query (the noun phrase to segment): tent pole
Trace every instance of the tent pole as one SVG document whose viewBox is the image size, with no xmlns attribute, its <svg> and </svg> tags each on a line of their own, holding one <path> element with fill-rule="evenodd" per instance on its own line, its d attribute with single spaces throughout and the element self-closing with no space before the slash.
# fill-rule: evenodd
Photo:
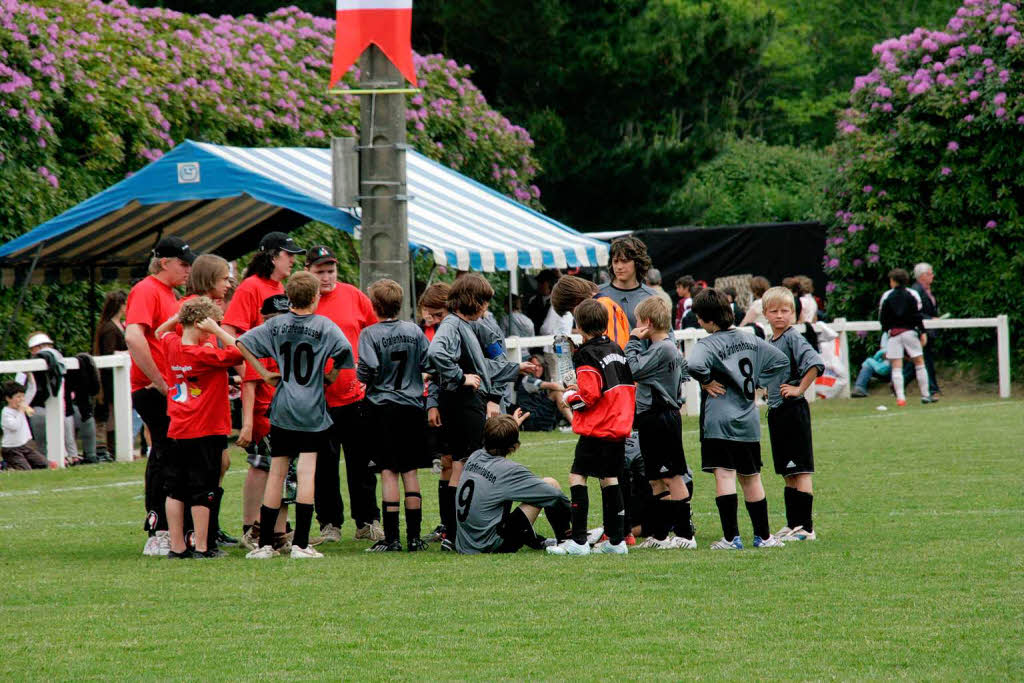
<svg viewBox="0 0 1024 683">
<path fill-rule="evenodd" d="M 90 295 L 90 305 L 91 329 L 90 340 L 94 340 L 96 336 L 97 321 L 98 317 L 97 295 L 96 284 L 95 265 L 93 262 L 89 267 Z M 92 350 L 90 343 L 90 353 Z"/>
<path fill-rule="evenodd" d="M 38 245 L 29 269 L 27 273 L 13 311 L 5 327 L 2 339 L 0 342 L 0 358 L 4 357 L 6 351 L 9 333 L 12 326 L 20 311 L 23 301 L 25 293 L 29 285 L 38 261 L 40 257 L 42 249 L 45 244 L 45 240 Z"/>
</svg>

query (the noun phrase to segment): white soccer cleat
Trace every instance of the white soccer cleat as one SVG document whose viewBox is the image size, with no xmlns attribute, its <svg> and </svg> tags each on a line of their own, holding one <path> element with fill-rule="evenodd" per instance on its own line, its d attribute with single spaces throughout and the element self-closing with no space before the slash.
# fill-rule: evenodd
<svg viewBox="0 0 1024 683">
<path fill-rule="evenodd" d="M 673 549 L 680 549 L 695 550 L 697 547 L 697 543 L 694 537 L 689 539 L 679 536 L 677 536 L 671 539 Z"/>
<path fill-rule="evenodd" d="M 730 541 L 724 538 L 711 544 L 710 549 L 715 550 L 743 550 L 744 548 L 741 537 L 737 536 Z"/>
<path fill-rule="evenodd" d="M 282 553 L 276 551 L 272 545 L 265 545 L 250 551 L 245 555 L 245 559 L 250 560 L 268 560 L 273 557 L 276 557 Z"/>
<path fill-rule="evenodd" d="M 653 537 L 648 537 L 645 541 L 637 546 L 637 548 L 653 549 L 664 550 L 673 548 L 673 539 L 667 538 L 663 540 L 659 540 Z"/>
<path fill-rule="evenodd" d="M 588 530 L 587 543 L 592 546 L 599 542 L 601 538 L 604 534 L 604 526 L 600 526 L 593 529 Z"/>
<path fill-rule="evenodd" d="M 624 540 L 614 546 L 608 539 L 599 543 L 593 547 L 592 552 L 596 554 L 614 554 L 623 555 L 628 554 L 628 548 Z"/>
<path fill-rule="evenodd" d="M 166 556 L 170 551 L 169 531 L 156 531 L 154 535 L 147 538 L 142 554 L 145 556 Z"/>
<path fill-rule="evenodd" d="M 766 539 L 763 539 L 755 535 L 754 538 L 754 547 L 761 548 L 784 547 L 785 545 L 777 536 L 771 535 Z"/>
<path fill-rule="evenodd" d="M 794 531 L 790 527 L 786 526 L 778 530 L 774 535 L 778 538 L 784 540 L 788 540 L 787 537 Z"/>
<path fill-rule="evenodd" d="M 587 555 L 591 554 L 591 547 L 587 544 L 577 544 L 574 540 L 570 538 L 554 546 L 546 547 L 546 553 L 553 555 Z"/>
<path fill-rule="evenodd" d="M 781 540 L 790 541 L 816 541 L 816 535 L 814 531 L 807 531 L 801 526 L 799 526 L 794 529 L 792 529 L 789 535 Z"/>
<path fill-rule="evenodd" d="M 357 540 L 368 540 L 376 542 L 384 540 L 385 536 L 383 529 L 379 521 L 375 520 L 373 522 L 364 524 L 356 530 L 354 538 Z"/>
<path fill-rule="evenodd" d="M 305 548 L 303 548 L 292 544 L 290 555 L 291 559 L 313 559 L 322 558 L 325 556 L 310 545 Z"/>
</svg>

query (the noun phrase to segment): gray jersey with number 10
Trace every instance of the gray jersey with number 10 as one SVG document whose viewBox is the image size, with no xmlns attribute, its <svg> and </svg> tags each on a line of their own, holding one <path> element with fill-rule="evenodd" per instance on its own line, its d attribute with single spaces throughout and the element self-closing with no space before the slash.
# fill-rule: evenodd
<svg viewBox="0 0 1024 683">
<path fill-rule="evenodd" d="M 281 377 L 270 406 L 269 415 L 271 425 L 294 431 L 315 432 L 326 430 L 333 424 L 327 412 L 324 390 L 324 369 L 328 358 L 334 359 L 334 368 L 354 368 L 352 348 L 340 328 L 328 318 L 316 314 L 300 315 L 290 312 L 273 318 L 245 333 L 238 339 L 238 343 L 258 358 L 269 358 L 276 361 Z"/>
<path fill-rule="evenodd" d="M 702 391 L 701 420 L 701 439 L 720 439 L 744 442 L 760 441 L 760 417 L 754 401 L 756 387 L 766 387 L 769 407 L 776 407 L 781 403 L 780 386 L 789 369 L 789 360 L 784 354 L 767 342 L 749 333 L 732 328 L 714 333 L 698 341 L 687 360 L 689 374 L 703 385 L 713 380 L 725 386 L 725 395 L 712 398 Z"/>
</svg>

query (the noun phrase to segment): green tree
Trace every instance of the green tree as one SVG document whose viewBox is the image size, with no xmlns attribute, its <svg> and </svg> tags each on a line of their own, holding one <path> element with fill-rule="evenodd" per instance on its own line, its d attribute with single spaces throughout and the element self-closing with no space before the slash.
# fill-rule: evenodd
<svg viewBox="0 0 1024 683">
<path fill-rule="evenodd" d="M 672 195 L 668 210 L 687 224 L 708 225 L 814 220 L 823 219 L 825 188 L 832 174 L 832 160 L 825 154 L 815 150 L 769 145 L 760 140 L 732 138 L 716 158 L 702 166 L 688 178 L 684 186 Z"/>
</svg>

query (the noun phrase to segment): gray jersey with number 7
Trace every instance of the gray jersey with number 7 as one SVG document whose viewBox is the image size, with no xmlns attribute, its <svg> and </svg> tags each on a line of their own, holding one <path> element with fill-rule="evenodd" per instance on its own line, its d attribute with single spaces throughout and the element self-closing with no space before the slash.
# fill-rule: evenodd
<svg viewBox="0 0 1024 683">
<path fill-rule="evenodd" d="M 352 348 L 342 331 L 332 320 L 318 314 L 300 315 L 290 312 L 271 319 L 240 336 L 237 342 L 258 358 L 270 358 L 276 361 L 281 377 L 269 410 L 270 425 L 295 431 L 316 432 L 328 429 L 333 423 L 327 412 L 324 390 L 325 366 L 328 359 L 334 359 L 334 368 L 354 368 Z"/>
</svg>

